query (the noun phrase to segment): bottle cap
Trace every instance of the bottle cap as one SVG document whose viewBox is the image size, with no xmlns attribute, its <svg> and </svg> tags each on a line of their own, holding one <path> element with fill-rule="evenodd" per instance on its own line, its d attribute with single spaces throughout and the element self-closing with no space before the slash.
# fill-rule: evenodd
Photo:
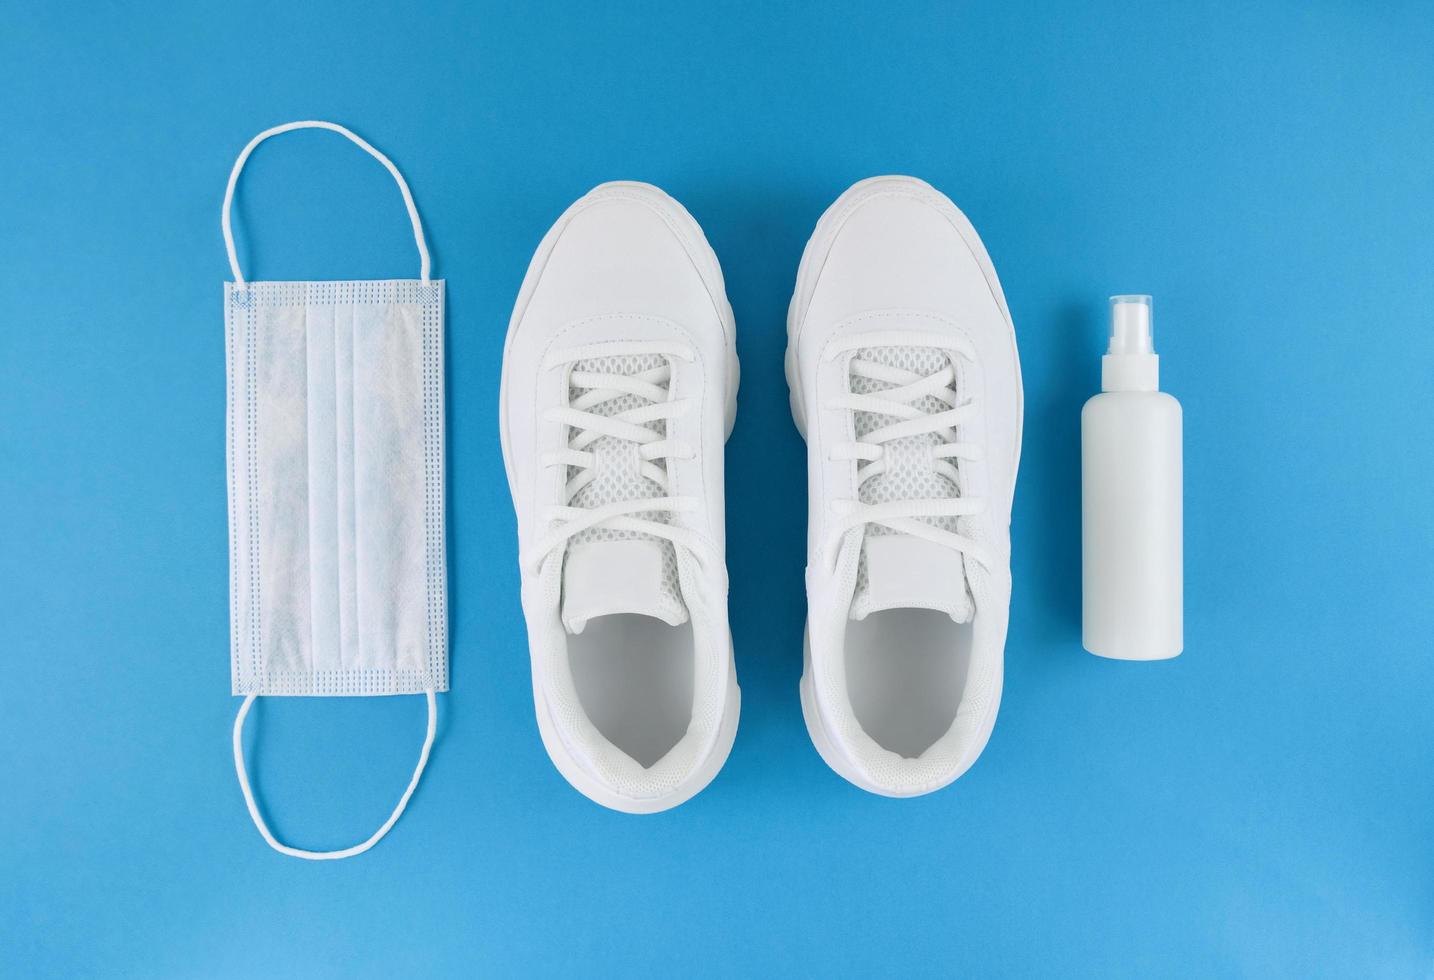
<svg viewBox="0 0 1434 980">
<path fill-rule="evenodd" d="M 1158 361 L 1153 342 L 1153 301 L 1150 295 L 1129 294 L 1110 297 L 1110 328 L 1108 350 L 1102 360 L 1102 391 L 1155 391 L 1159 388 Z"/>
</svg>

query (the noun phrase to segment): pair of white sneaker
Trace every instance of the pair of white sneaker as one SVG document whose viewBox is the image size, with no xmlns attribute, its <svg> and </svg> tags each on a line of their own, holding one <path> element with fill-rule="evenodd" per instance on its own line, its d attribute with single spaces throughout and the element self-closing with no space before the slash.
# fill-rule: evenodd
<svg viewBox="0 0 1434 980">
<path fill-rule="evenodd" d="M 501 399 L 502 446 L 517 522 L 538 729 L 552 761 L 574 787 L 603 806 L 634 813 L 656 812 L 682 803 L 706 786 L 725 762 L 735 735 L 740 703 L 728 626 L 724 533 L 724 443 L 734 421 L 738 378 L 734 321 L 718 263 L 699 226 L 679 203 L 648 184 L 610 182 L 573 204 L 544 237 L 522 284 L 505 345 Z M 1009 520 L 1020 446 L 1022 393 L 1013 326 L 990 258 L 969 222 L 942 193 L 911 177 L 877 177 L 852 186 L 825 212 L 804 252 L 788 316 L 787 374 L 794 417 L 809 446 L 808 633 L 800 700 L 810 736 L 830 768 L 861 788 L 889 796 L 914 796 L 941 788 L 969 768 L 989 739 L 1000 699 L 1010 591 Z"/>
</svg>

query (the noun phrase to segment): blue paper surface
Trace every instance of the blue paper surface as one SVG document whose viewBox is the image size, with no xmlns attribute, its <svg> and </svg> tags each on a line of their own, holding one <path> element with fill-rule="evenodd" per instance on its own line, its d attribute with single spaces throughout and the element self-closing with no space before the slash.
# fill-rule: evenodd
<svg viewBox="0 0 1434 980">
<path fill-rule="evenodd" d="M 1434 19 L 1421 3 L 893 3 L 377 4 L 8 4 L 0 21 L 0 882 L 0 975 L 152 977 L 510 975 L 1144 975 L 1428 976 L 1434 954 Z M 432 764 L 403 821 L 367 856 L 318 866 L 273 854 L 249 824 L 231 767 L 224 436 L 221 197 L 233 156 L 261 128 L 302 117 L 341 121 L 389 153 L 411 183 L 448 296 L 448 489 L 452 675 Z M 496 433 L 499 366 L 507 318 L 532 250 L 562 209 L 598 181 L 654 181 L 692 210 L 721 258 L 738 324 L 743 389 L 727 459 L 730 606 L 744 713 L 730 761 L 708 790 L 678 810 L 644 819 L 604 811 L 568 787 L 543 754 L 533 715 L 513 522 Z M 1004 705 L 990 746 L 972 771 L 944 792 L 905 802 L 866 795 L 827 770 L 808 741 L 797 699 L 804 611 L 805 455 L 786 408 L 784 316 L 803 244 L 824 207 L 856 179 L 893 171 L 927 178 L 969 214 L 995 258 L 1017 326 L 1027 396 L 1024 453 L 1013 518 L 1014 586 Z M 1097 388 L 1107 294 L 1152 292 L 1163 383 L 1185 406 L 1187 652 L 1169 664 L 1106 663 L 1080 650 L 1078 409 Z M 304 132 L 264 145 L 241 181 L 235 219 L 247 275 L 273 279 L 385 278 L 418 273 L 401 199 L 381 167 L 333 134 Z M 249 720 L 257 789 L 280 837 L 306 847 L 342 847 L 369 835 L 405 784 L 422 736 L 423 699 L 263 699 Z"/>
</svg>

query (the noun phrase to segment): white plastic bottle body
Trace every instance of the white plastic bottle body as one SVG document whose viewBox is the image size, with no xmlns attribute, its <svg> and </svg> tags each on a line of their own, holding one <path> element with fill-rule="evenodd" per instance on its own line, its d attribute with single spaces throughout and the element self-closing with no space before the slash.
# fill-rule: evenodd
<svg viewBox="0 0 1434 980">
<path fill-rule="evenodd" d="M 1179 402 L 1165 392 L 1151 391 L 1105 391 L 1086 402 L 1081 415 L 1082 476 L 1083 646 L 1094 655 L 1123 660 L 1159 660 L 1177 656 L 1183 649 L 1183 532 L 1182 411 Z"/>
</svg>

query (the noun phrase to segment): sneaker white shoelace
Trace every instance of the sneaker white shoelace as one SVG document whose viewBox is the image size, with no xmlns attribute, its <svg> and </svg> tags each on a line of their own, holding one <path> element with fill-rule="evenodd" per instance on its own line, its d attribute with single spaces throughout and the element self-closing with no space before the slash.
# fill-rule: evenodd
<svg viewBox="0 0 1434 980">
<path fill-rule="evenodd" d="M 690 399 L 671 397 L 672 357 L 689 362 L 695 356 L 689 347 L 664 343 L 596 344 L 552 353 L 544 367 L 573 366 L 568 379 L 569 391 L 576 394 L 566 406 L 545 411 L 543 419 L 570 427 L 566 448 L 542 454 L 539 461 L 544 468 L 563 467 L 571 474 L 562 493 L 563 504 L 547 508 L 542 516 L 551 529 L 524 556 L 525 565 L 536 572 L 548 555 L 580 533 L 598 527 L 658 538 L 690 549 L 701 559 L 712 550 L 702 535 L 669 522 L 667 515 L 698 510 L 702 504 L 696 496 L 672 494 L 668 461 L 693 459 L 696 452 L 687 442 L 667 436 L 667 422 L 687 414 Z M 658 496 L 635 495 L 589 507 L 580 505 L 579 497 L 601 474 L 602 464 L 593 444 L 604 438 L 636 446 L 639 476 L 659 488 Z M 628 374 L 580 369 L 584 363 L 616 355 L 636 357 L 655 355 L 656 366 Z M 609 415 L 596 412 L 600 406 L 628 395 L 635 406 Z"/>
<path fill-rule="evenodd" d="M 896 442 L 930 434 L 937 438 L 930 448 L 932 469 L 952 486 L 952 495 L 937 497 L 907 497 L 871 503 L 859 499 L 834 501 L 839 516 L 830 533 L 825 550 L 828 563 L 835 565 L 845 534 L 856 527 L 871 524 L 926 540 L 962 553 L 990 568 L 992 557 L 986 548 L 974 538 L 936 525 L 930 520 L 979 514 L 986 508 L 984 499 L 963 493 L 955 460 L 979 460 L 985 455 L 980 445 L 958 440 L 958 428 L 976 418 L 980 408 L 973 396 L 963 400 L 957 389 L 956 357 L 975 365 L 975 351 L 965 339 L 919 333 L 855 335 L 833 344 L 826 353 L 828 361 L 857 350 L 850 362 L 847 393 L 830 398 L 825 408 L 873 414 L 893 420 L 853 440 L 833 446 L 831 459 L 861 461 L 857 471 L 858 492 L 871 480 L 888 472 L 890 447 Z M 892 364 L 861 357 L 861 350 L 907 347 L 934 349 L 946 354 L 943 367 L 924 375 Z M 850 389 L 854 378 L 886 386 L 860 394 Z"/>
</svg>

